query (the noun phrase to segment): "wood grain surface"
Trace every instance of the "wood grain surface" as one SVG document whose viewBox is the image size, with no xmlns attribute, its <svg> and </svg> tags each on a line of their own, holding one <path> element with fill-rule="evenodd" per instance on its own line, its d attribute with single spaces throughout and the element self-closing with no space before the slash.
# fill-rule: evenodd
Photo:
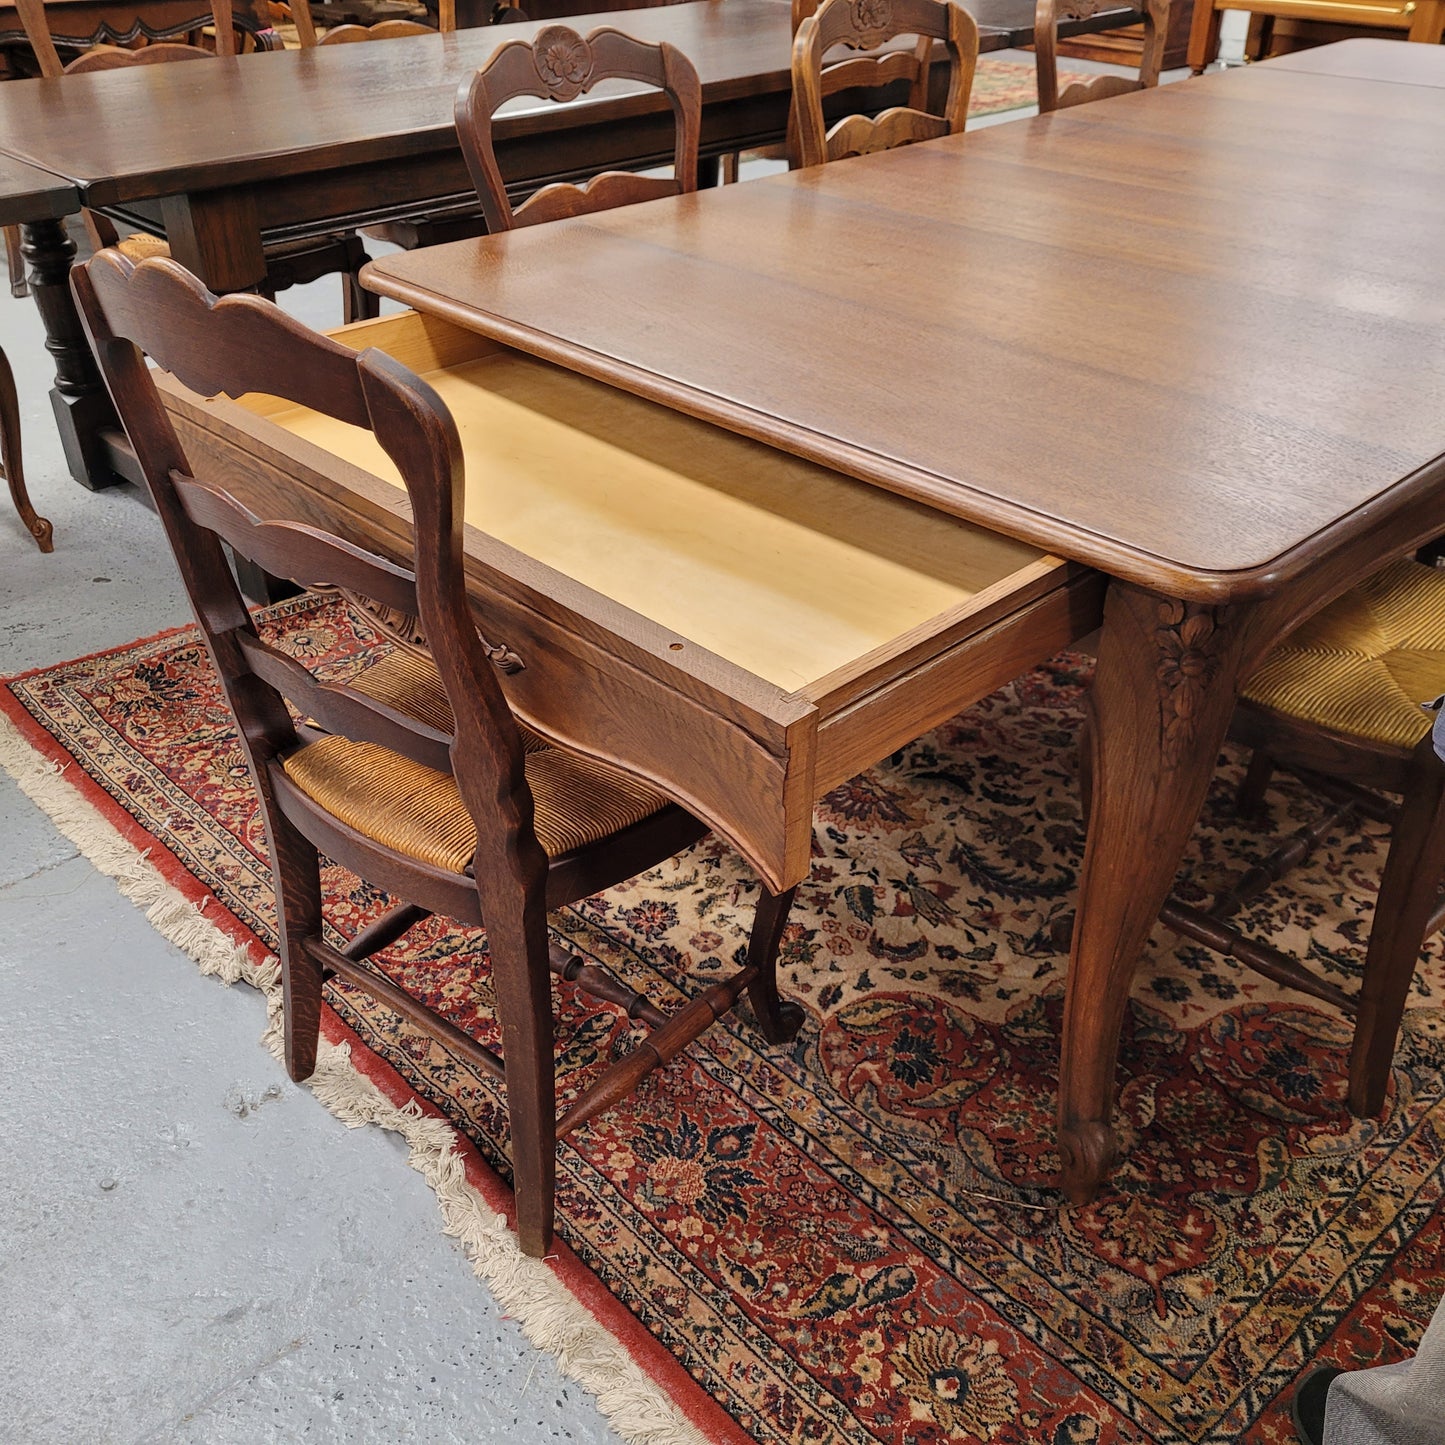
<svg viewBox="0 0 1445 1445">
<path fill-rule="evenodd" d="M 373 263 L 367 285 L 538 354 L 1163 592 L 1200 601 L 1259 595 L 1300 572 L 1362 522 L 1361 509 L 1403 511 L 1445 477 L 1445 349 L 1437 344 L 1445 311 L 1432 244 L 1445 220 L 1445 98 L 1433 89 L 1297 74 L 1275 68 L 1203 78 L 1002 127 L 750 184 Z"/>
<path fill-rule="evenodd" d="M 79 197 L 74 186 L 61 177 L 9 157 L 0 154 L 0 224 L 5 226 L 34 221 L 56 219 L 80 210 Z"/>
<path fill-rule="evenodd" d="M 1383 82 L 1445 88 L 1445 47 L 1403 44 L 1395 40 L 1356 38 L 1292 53 L 1267 62 L 1272 69 Z"/>
</svg>

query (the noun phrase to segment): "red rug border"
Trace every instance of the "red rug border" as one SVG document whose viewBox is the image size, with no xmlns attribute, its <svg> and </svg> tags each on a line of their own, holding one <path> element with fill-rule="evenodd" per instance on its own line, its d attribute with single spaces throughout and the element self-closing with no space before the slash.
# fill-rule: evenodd
<svg viewBox="0 0 1445 1445">
<path fill-rule="evenodd" d="M 12 691 L 12 684 L 195 631 L 192 624 L 162 630 L 154 634 L 58 663 L 41 666 L 0 679 L 0 709 L 30 746 L 48 761 L 62 765 L 61 778 L 133 846 L 146 855 L 161 877 L 191 902 L 204 907 L 204 916 L 234 943 L 245 945 L 257 965 L 269 955 L 263 944 L 177 858 L 100 787 L 69 752 L 35 720 Z M 660 1386 L 688 1421 L 716 1445 L 752 1445 L 753 1439 L 561 1239 L 557 1240 L 548 1266 L 570 1295 L 608 1331 L 649 1379 Z M 469 1139 L 429 1101 L 417 1095 L 394 1069 L 367 1046 L 328 1006 L 323 1006 L 322 1034 L 331 1044 L 349 1043 L 353 1065 L 397 1108 L 414 1101 L 426 1116 L 443 1120 L 450 1127 L 468 1181 L 490 1208 L 510 1222 L 515 1197 Z"/>
</svg>

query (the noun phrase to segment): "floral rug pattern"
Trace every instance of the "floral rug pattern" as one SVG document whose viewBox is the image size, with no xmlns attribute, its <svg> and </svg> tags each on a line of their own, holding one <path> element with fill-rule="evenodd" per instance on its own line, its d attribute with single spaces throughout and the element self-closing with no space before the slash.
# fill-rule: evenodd
<svg viewBox="0 0 1445 1445">
<path fill-rule="evenodd" d="M 766 1046 L 743 1008 L 559 1151 L 559 1229 L 579 1256 L 750 1438 L 772 1442 L 1287 1442 L 1290 1384 L 1314 1360 L 1383 1362 L 1413 1349 L 1445 1285 L 1445 969 L 1437 941 L 1417 974 L 1385 1117 L 1361 1122 L 1343 1108 L 1348 1026 L 1339 1016 L 1157 929 L 1139 973 L 1123 1039 L 1118 1116 L 1125 1159 L 1095 1205 L 1068 1211 L 1053 1190 L 1053 1117 L 1068 924 L 1081 853 L 1075 749 L 1088 661 L 1064 654 L 826 797 L 816 811 L 813 875 L 800 891 L 783 951 L 783 990 L 806 1005 L 807 1023 L 790 1046 Z M 11 682 L 7 708 L 25 710 L 243 925 L 274 947 L 274 908 L 254 796 L 224 700 L 195 634 L 183 632 Z M 669 1007 L 704 987 L 743 950 L 757 884 L 727 845 L 711 838 L 653 873 L 553 917 L 569 946 Z M 1357 980 L 1385 839 L 1374 827 L 1332 839 L 1290 882 L 1255 901 L 1246 921 L 1345 984 Z M 348 1026 L 508 1173 L 506 1115 L 499 1087 L 362 995 L 334 986 L 330 1001 Z M 391 977 L 482 1038 L 497 1036 L 483 937 L 430 921 L 381 957 Z M 339 676 L 383 652 L 385 640 L 336 602 L 299 598 L 268 613 L 272 637 L 310 665 Z M 1197 899 L 1270 848 L 1269 833 L 1238 821 L 1229 805 L 1240 759 L 1226 756 L 1178 886 Z M 558 1060 L 564 1100 L 630 1037 L 631 1024 L 558 986 Z M 385 906 L 377 891 L 330 867 L 329 920 L 348 938 Z M 1270 792 L 1276 829 L 1298 828 L 1315 805 L 1284 781 Z"/>
</svg>

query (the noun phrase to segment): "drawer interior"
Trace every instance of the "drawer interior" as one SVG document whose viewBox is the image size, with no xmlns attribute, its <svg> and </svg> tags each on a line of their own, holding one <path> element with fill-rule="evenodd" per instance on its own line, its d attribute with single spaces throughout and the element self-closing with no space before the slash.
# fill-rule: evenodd
<svg viewBox="0 0 1445 1445">
<path fill-rule="evenodd" d="M 410 313 L 344 328 L 336 338 L 356 347 L 377 346 L 423 375 L 453 412 L 465 453 L 469 524 L 788 691 L 798 691 L 946 615 L 956 618 L 972 598 L 1043 558 L 1041 551 L 488 341 L 438 320 Z M 400 476 L 369 434 L 314 412 L 258 396 L 241 403 L 292 433 L 398 486 Z"/>
</svg>

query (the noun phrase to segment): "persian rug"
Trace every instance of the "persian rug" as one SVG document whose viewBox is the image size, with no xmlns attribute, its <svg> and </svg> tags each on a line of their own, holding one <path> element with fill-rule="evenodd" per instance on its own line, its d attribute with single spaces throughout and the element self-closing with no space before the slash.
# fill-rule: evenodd
<svg viewBox="0 0 1445 1445">
<path fill-rule="evenodd" d="M 986 55 L 979 58 L 970 99 L 969 116 L 974 117 L 1000 113 L 1037 104 L 1037 91 L 1035 69 L 1032 63 L 997 59 Z M 1089 78 L 1086 73 L 1067 70 L 1060 66 L 1059 79 L 1061 88 L 1075 81 Z"/>
<path fill-rule="evenodd" d="M 376 1087 L 373 1105 L 343 1104 L 344 1080 L 317 1089 L 344 1116 L 400 1127 L 425 1155 L 450 1231 L 464 1236 L 501 1298 L 595 1390 L 625 1437 L 645 1441 L 1032 1442 L 1287 1442 L 1289 1389 L 1305 1365 L 1396 1360 L 1414 1348 L 1445 1285 L 1441 1224 L 1445 1161 L 1445 973 L 1437 943 L 1417 974 L 1384 1118 L 1357 1121 L 1343 1107 L 1348 1025 L 1338 1016 L 1157 929 L 1136 981 L 1119 1066 L 1123 1164 L 1095 1205 L 1067 1210 L 1050 1186 L 1066 928 L 1082 853 L 1075 750 L 1088 661 L 1064 654 L 826 796 L 816 810 L 814 865 L 784 941 L 783 988 L 808 1014 L 791 1045 L 766 1046 L 743 1008 L 559 1150 L 558 1259 L 524 1262 L 485 1213 L 507 1206 L 508 1136 L 500 1087 L 345 985 L 331 987 L 327 1036 Z M 0 693 L 0 756 L 64 828 L 94 815 L 132 850 L 129 863 L 104 864 L 178 938 L 133 874 L 155 868 L 196 927 L 219 929 L 259 983 L 277 934 L 262 830 L 228 710 L 195 632 L 185 630 L 12 680 Z M 704 989 L 743 949 L 757 883 L 724 843 L 711 838 L 651 874 L 553 916 L 566 945 L 669 1005 Z M 1250 907 L 1246 920 L 1344 984 L 1357 979 L 1385 838 L 1370 828 L 1330 838 L 1311 863 Z M 489 1043 L 497 1036 L 484 937 L 431 921 L 380 957 L 393 979 Z M 340 677 L 384 653 L 386 640 L 335 601 L 301 597 L 261 614 L 268 636 L 321 672 Z M 1269 836 L 1236 820 L 1228 801 L 1241 761 L 1226 754 L 1178 885 L 1193 898 L 1268 850 Z M 557 1059 L 564 1098 L 627 1041 L 631 1025 L 558 989 Z M 326 874 L 331 924 L 349 937 L 386 906 L 378 892 L 332 866 Z M 1283 782 L 1271 792 L 1275 829 L 1300 827 L 1316 804 Z M 515 1306 L 525 1269 L 546 1281 L 567 1328 L 550 1328 L 534 1298 Z M 633 1394 L 608 1384 L 626 1365 Z"/>
</svg>

